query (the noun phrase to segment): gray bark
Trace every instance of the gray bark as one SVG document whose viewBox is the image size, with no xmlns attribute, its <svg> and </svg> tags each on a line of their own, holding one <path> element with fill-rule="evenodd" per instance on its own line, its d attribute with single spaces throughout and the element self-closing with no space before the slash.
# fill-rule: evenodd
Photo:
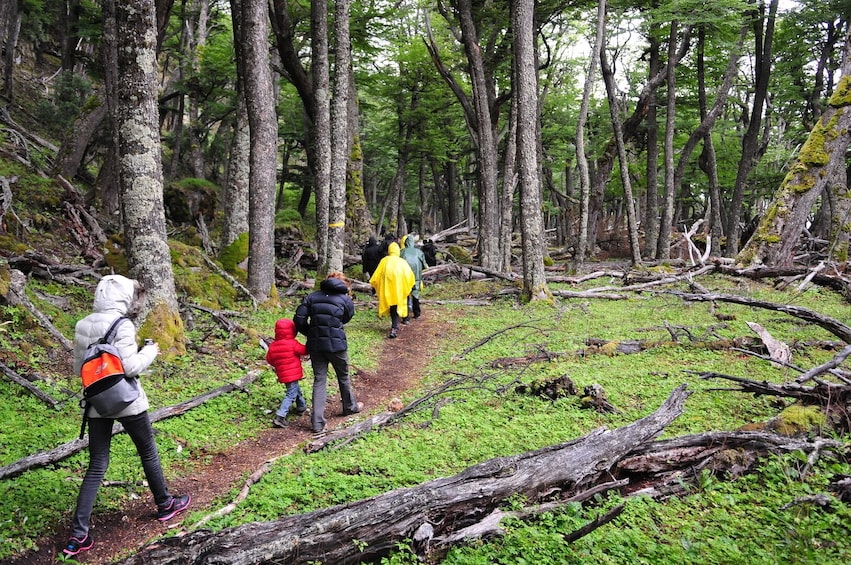
<svg viewBox="0 0 851 565">
<path fill-rule="evenodd" d="M 114 1 L 110 0 L 104 3 L 105 19 L 112 17 L 117 38 L 121 38 L 121 48 L 116 51 L 116 82 L 109 105 L 117 141 L 119 191 L 123 218 L 129 275 L 140 281 L 147 291 L 147 307 L 162 305 L 176 316 L 178 307 L 165 225 L 160 139 L 157 104 L 156 20 L 153 0 Z"/>
<path fill-rule="evenodd" d="M 257 301 L 261 303 L 267 300 L 274 285 L 274 206 L 277 159 L 277 120 L 269 56 L 269 17 L 268 4 L 263 0 L 242 0 L 240 29 L 242 38 L 242 78 L 250 126 L 249 236 L 248 288 Z"/>
<path fill-rule="evenodd" d="M 669 63 L 666 67 L 667 71 L 666 122 L 664 148 L 665 177 L 664 188 L 664 195 L 657 247 L 656 258 L 663 261 L 670 259 L 670 245 L 673 226 L 675 186 L 674 179 L 674 157 L 673 140 L 675 132 L 676 84 L 675 66 Z M 668 44 L 668 61 L 672 61 L 675 57 L 678 21 L 674 19 L 671 23 Z"/>
<path fill-rule="evenodd" d="M 348 103 L 351 72 L 351 47 L 349 27 L 350 0 L 336 0 L 335 5 L 334 31 L 335 41 L 335 69 L 333 85 L 333 95 L 331 105 L 331 152 L 328 233 L 328 271 L 343 271 L 346 198 L 346 172 L 349 154 Z"/>
<path fill-rule="evenodd" d="M 576 146 L 577 162 L 580 174 L 580 212 L 578 241 L 573 260 L 573 270 L 578 271 L 584 263 L 588 248 L 588 232 L 590 228 L 590 205 L 591 183 L 587 156 L 585 152 L 585 126 L 589 112 L 590 96 L 604 35 L 607 4 L 606 0 L 600 0 L 598 6 L 595 38 L 590 54 L 577 124 L 576 138 L 575 142 Z"/>
<path fill-rule="evenodd" d="M 225 247 L 237 239 L 241 233 L 249 233 L 249 190 L 250 168 L 250 135 L 247 110 L 242 88 L 237 82 L 236 109 L 228 163 L 227 176 L 223 197 L 223 221 L 221 247 Z"/>
<path fill-rule="evenodd" d="M 313 150 L 315 159 L 314 172 L 316 220 L 316 236 L 318 272 L 326 272 L 328 264 L 329 232 L 329 200 L 331 165 L 331 131 L 329 86 L 330 82 L 328 35 L 327 18 L 327 6 L 325 2 L 311 2 L 311 45 L 312 57 L 313 103 L 315 111 L 313 118 Z"/>
<path fill-rule="evenodd" d="M 523 287 L 524 298 L 531 300 L 547 300 L 551 298 L 547 287 L 543 259 L 547 247 L 544 236 L 539 158 L 538 152 L 539 120 L 535 47 L 534 0 L 513 0 L 511 4 L 511 17 L 514 34 L 513 48 L 514 54 L 514 94 L 517 98 L 517 144 L 520 187 L 520 205 L 522 245 Z"/>
</svg>

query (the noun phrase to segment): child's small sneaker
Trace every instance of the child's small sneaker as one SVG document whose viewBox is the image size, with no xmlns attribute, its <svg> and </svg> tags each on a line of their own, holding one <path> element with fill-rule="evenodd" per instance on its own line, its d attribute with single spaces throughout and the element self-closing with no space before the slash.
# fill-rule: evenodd
<svg viewBox="0 0 851 565">
<path fill-rule="evenodd" d="M 62 550 L 63 557 L 71 557 L 78 554 L 83 551 L 89 550 L 93 545 L 94 541 L 91 535 L 87 535 L 81 540 L 72 536 Z"/>
<path fill-rule="evenodd" d="M 283 428 L 287 427 L 287 422 L 285 418 L 278 415 L 276 415 L 273 421 L 273 426 L 277 428 Z"/>
<path fill-rule="evenodd" d="M 188 508 L 191 502 L 191 498 L 189 494 L 176 497 L 172 497 L 171 501 L 166 506 L 158 507 L 157 518 L 160 521 L 166 521 Z"/>
</svg>

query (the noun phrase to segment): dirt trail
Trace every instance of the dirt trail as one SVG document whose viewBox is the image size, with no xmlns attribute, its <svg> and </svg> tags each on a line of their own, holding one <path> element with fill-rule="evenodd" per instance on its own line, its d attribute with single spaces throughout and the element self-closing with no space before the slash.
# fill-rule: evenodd
<svg viewBox="0 0 851 565">
<path fill-rule="evenodd" d="M 235 487 L 241 487 L 246 477 L 269 459 L 301 449 L 311 437 L 309 415 L 304 415 L 284 429 L 271 428 L 236 445 L 230 451 L 213 454 L 208 465 L 181 477 L 167 477 L 170 490 L 176 493 L 191 493 L 193 500 L 191 510 L 215 511 L 211 504 Z M 417 386 L 434 343 L 445 331 L 445 325 L 439 322 L 439 314 L 424 308 L 422 316 L 401 327 L 398 339 L 385 339 L 379 365 L 375 373 L 358 369 L 356 358 L 352 364 L 352 381 L 358 400 L 365 403 L 364 415 L 384 412 L 392 399 Z M 180 528 L 179 517 L 164 525 L 154 519 L 153 504 L 150 493 L 145 491 L 140 499 L 131 502 L 120 512 L 98 514 L 96 505 L 91 533 L 95 541 L 94 548 L 78 555 L 79 563 L 100 564 L 110 563 L 174 528 Z M 40 549 L 7 563 L 11 565 L 36 565 L 56 563 L 57 554 L 67 539 L 67 526 L 40 542 Z M 326 415 L 328 430 L 341 428 L 347 420 L 341 416 L 339 403 L 329 399 Z M 380 321 L 383 332 L 390 327 L 387 319 Z M 334 379 L 332 369 L 328 380 Z"/>
</svg>

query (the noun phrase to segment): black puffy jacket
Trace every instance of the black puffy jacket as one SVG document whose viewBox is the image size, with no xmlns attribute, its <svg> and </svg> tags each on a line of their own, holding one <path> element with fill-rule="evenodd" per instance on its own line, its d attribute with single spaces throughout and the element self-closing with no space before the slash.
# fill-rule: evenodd
<svg viewBox="0 0 851 565">
<path fill-rule="evenodd" d="M 307 347 L 309 352 L 338 352 L 347 350 L 347 339 L 343 326 L 355 315 L 354 303 L 348 294 L 349 288 L 342 280 L 335 278 L 327 278 L 321 282 L 320 289 L 305 297 L 297 309 L 294 319 L 298 332 L 307 337 Z"/>
</svg>

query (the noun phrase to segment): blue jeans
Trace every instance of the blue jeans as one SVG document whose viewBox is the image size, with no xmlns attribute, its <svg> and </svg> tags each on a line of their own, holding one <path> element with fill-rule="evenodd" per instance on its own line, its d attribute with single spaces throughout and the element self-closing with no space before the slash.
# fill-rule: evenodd
<svg viewBox="0 0 851 565">
<path fill-rule="evenodd" d="M 109 465 L 110 451 L 114 419 L 106 418 L 92 418 L 88 419 L 90 461 L 78 495 L 77 503 L 72 525 L 71 536 L 81 540 L 88 534 L 91 516 L 97 493 Z M 167 504 L 172 497 L 167 489 L 149 416 L 147 411 L 137 415 L 120 418 L 119 421 L 134 443 L 141 460 L 144 473 L 157 506 Z"/>
<path fill-rule="evenodd" d="M 297 410 L 300 412 L 306 411 L 307 405 L 305 398 L 301 391 L 298 380 L 293 382 L 285 383 L 287 391 L 285 396 L 281 403 L 276 415 L 282 418 L 286 417 L 292 404 L 295 402 Z"/>
<path fill-rule="evenodd" d="M 320 431 L 324 429 L 326 422 L 324 415 L 327 396 L 327 379 L 329 363 L 333 366 L 337 379 L 344 411 L 351 412 L 357 412 L 357 402 L 355 394 L 351 386 L 349 375 L 348 351 L 334 352 L 317 352 L 311 351 L 310 356 L 314 377 L 312 393 L 312 427 L 314 431 Z"/>
</svg>

